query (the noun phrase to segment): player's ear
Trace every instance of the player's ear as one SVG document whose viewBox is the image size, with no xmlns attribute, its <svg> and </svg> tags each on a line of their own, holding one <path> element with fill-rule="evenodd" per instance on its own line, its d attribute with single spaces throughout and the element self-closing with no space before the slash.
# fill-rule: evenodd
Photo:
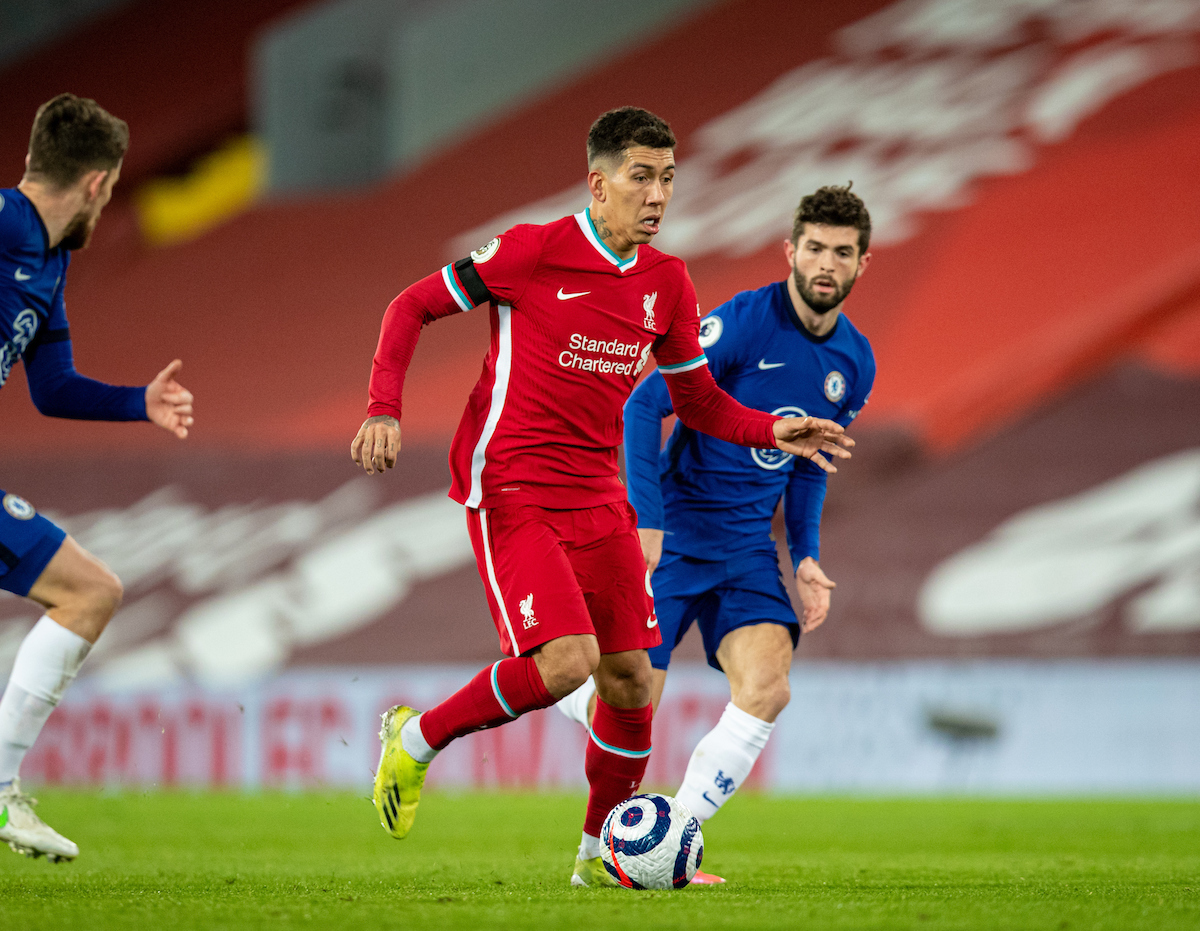
<svg viewBox="0 0 1200 931">
<path fill-rule="evenodd" d="M 859 261 L 858 268 L 856 274 L 856 279 L 864 273 L 871 259 L 872 255 L 869 251 L 863 255 Z"/>
<path fill-rule="evenodd" d="M 597 201 L 602 203 L 606 201 L 606 196 L 607 178 L 604 172 L 598 168 L 593 168 L 588 175 L 588 186 L 592 197 Z"/>
<path fill-rule="evenodd" d="M 98 196 L 109 174 L 108 170 L 93 170 L 86 173 L 84 177 L 86 195 L 89 202 L 95 200 Z"/>
<path fill-rule="evenodd" d="M 794 267 L 794 261 L 796 248 L 796 244 L 790 239 L 784 239 L 784 256 L 789 268 Z"/>
</svg>

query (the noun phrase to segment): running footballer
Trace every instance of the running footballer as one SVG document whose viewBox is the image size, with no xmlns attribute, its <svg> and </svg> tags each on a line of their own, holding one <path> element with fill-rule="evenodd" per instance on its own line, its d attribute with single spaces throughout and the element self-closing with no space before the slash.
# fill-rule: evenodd
<svg viewBox="0 0 1200 931">
<path fill-rule="evenodd" d="M 407 288 L 386 310 L 371 373 L 369 415 L 352 444 L 352 456 L 371 475 L 393 466 L 399 449 L 402 383 L 422 325 L 485 303 L 490 306 L 491 338 L 480 380 L 471 395 L 451 448 L 452 498 L 465 505 L 470 535 L 505 659 L 483 670 L 466 686 L 424 714 L 400 705 L 384 714 L 374 800 L 384 826 L 398 839 L 408 835 L 428 766 L 437 753 L 458 737 L 554 704 L 594 674 L 598 698 L 584 765 L 591 790 L 571 885 L 609 884 L 599 853 L 598 832 L 609 810 L 638 789 L 651 748 L 651 667 L 646 650 L 661 643 L 634 515 L 617 472 L 623 405 L 652 353 L 681 420 L 695 429 L 743 446 L 781 449 L 833 472 L 825 455 L 848 459 L 851 442 L 837 423 L 808 417 L 782 418 L 745 408 L 715 386 L 699 341 L 699 303 L 683 262 L 649 247 L 663 220 L 675 180 L 674 137 L 665 121 L 643 109 L 626 107 L 605 113 L 592 125 L 587 141 L 589 206 L 548 225 L 517 225 L 474 252 Z"/>
</svg>

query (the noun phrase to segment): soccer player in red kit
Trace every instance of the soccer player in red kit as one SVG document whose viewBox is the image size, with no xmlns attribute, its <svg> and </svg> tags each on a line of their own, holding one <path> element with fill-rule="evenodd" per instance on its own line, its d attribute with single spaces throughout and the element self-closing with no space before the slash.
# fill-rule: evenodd
<svg viewBox="0 0 1200 931">
<path fill-rule="evenodd" d="M 626 107 L 605 113 L 591 127 L 587 144 L 591 204 L 582 212 L 542 226 L 516 225 L 469 256 L 410 286 L 387 307 L 373 363 L 368 417 L 352 444 L 352 457 L 371 475 L 394 465 L 399 448 L 402 382 L 423 324 L 489 303 L 492 335 L 481 378 L 471 395 L 451 447 L 452 497 L 466 506 L 469 531 L 503 652 L 508 654 L 442 703 L 423 713 L 400 705 L 384 715 L 374 801 L 385 829 L 400 839 L 410 830 L 429 762 L 453 739 L 553 704 L 594 674 L 598 698 L 584 765 L 591 791 L 571 885 L 611 884 L 599 856 L 599 830 L 609 810 L 638 789 L 651 748 L 650 665 L 646 650 L 661 642 L 635 522 L 616 464 L 624 403 L 653 352 L 681 421 L 693 428 L 748 447 L 781 449 L 834 471 L 822 453 L 847 459 L 852 441 L 830 420 L 777 417 L 743 407 L 715 386 L 698 341 L 699 305 L 683 261 L 650 248 L 672 194 L 675 138 L 665 121 L 640 108 Z"/>
</svg>

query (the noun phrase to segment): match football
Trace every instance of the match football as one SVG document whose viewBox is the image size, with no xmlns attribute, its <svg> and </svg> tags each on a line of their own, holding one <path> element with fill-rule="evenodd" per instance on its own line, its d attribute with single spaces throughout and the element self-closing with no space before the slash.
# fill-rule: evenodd
<svg viewBox="0 0 1200 931">
<path fill-rule="evenodd" d="M 1200 926 L 1200 6 L 1200 0 L 646 0 L 631 4 L 503 0 L 0 0 L 0 931 L 191 929 L 945 929 L 949 931 L 1196 931 Z"/>
<path fill-rule="evenodd" d="M 605 820 L 600 835 L 601 856 L 610 875 L 623 887 L 634 889 L 682 889 L 692 881 L 703 858 L 703 837 L 699 823 L 691 813 L 675 799 L 668 796 L 641 794 L 629 798 L 614 808 Z"/>
</svg>

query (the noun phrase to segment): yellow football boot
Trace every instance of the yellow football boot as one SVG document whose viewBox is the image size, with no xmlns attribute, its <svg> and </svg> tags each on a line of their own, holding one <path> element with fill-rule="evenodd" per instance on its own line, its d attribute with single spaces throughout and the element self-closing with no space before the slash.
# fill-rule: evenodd
<svg viewBox="0 0 1200 931">
<path fill-rule="evenodd" d="M 584 859 L 577 856 L 570 882 L 573 887 L 589 886 L 594 887 L 616 887 L 620 884 L 610 875 L 601 857 Z"/>
<path fill-rule="evenodd" d="M 429 764 L 416 761 L 403 747 L 401 739 L 401 728 L 406 721 L 421 712 L 406 706 L 395 706 L 383 714 L 380 738 L 382 748 L 374 785 L 373 800 L 380 817 L 381 824 L 395 839 L 404 839 L 411 829 Z"/>
</svg>

